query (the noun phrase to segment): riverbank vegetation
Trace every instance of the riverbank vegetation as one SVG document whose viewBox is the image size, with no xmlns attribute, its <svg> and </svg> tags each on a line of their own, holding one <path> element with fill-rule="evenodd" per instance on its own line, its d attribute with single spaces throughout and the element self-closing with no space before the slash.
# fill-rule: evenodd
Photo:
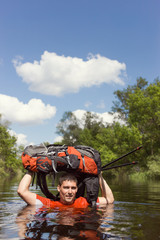
<svg viewBox="0 0 160 240">
<path fill-rule="evenodd" d="M 66 112 L 57 127 L 57 133 L 63 137 L 61 144 L 75 145 L 79 144 L 92 146 L 94 148 L 100 151 L 103 165 L 129 152 L 142 144 L 143 148 L 135 153 L 130 155 L 122 160 L 121 163 L 136 161 L 138 161 L 138 165 L 134 167 L 126 167 L 112 170 L 113 174 L 119 173 L 124 174 L 122 173 L 134 174 L 136 177 L 138 173 L 146 177 L 155 177 L 160 178 L 160 82 L 157 78 L 153 83 L 149 84 L 144 78 L 138 78 L 134 86 L 129 86 L 125 89 L 121 91 L 119 90 L 114 93 L 117 101 L 113 102 L 112 113 L 118 113 L 119 122 L 116 121 L 111 124 L 105 123 L 95 114 L 88 112 L 84 115 L 83 121 L 79 121 L 74 114 L 70 112 Z"/>
<path fill-rule="evenodd" d="M 90 112 L 86 112 L 83 117 L 83 120 L 79 120 L 72 112 L 65 112 L 57 127 L 57 133 L 62 136 L 62 141 L 57 144 L 76 145 L 78 144 L 91 146 L 101 152 L 102 164 L 103 165 L 131 151 L 139 146 L 143 145 L 142 149 L 122 159 L 118 164 L 127 162 L 138 161 L 138 164 L 133 167 L 128 166 L 128 167 L 119 168 L 109 171 L 108 174 L 116 175 L 126 173 L 137 177 L 137 175 L 147 177 L 160 178 L 160 117 L 160 83 L 159 79 L 154 80 L 154 82 L 150 84 L 143 78 L 138 78 L 134 86 L 129 86 L 125 89 L 114 92 L 116 99 L 113 103 L 112 112 L 111 114 L 117 113 L 118 122 L 116 118 L 112 124 L 105 122 L 95 114 Z M 11 137 L 9 134 L 7 125 L 1 124 L 0 125 L 0 175 L 9 172 L 13 174 L 17 171 L 16 170 L 21 168 L 21 161 L 19 155 L 19 150 L 16 146 L 16 141 L 15 137 Z"/>
<path fill-rule="evenodd" d="M 20 168 L 21 169 L 22 169 L 21 164 L 22 166 L 20 159 L 18 152 L 19 152 L 19 149 L 16 144 L 16 139 L 15 137 L 10 135 L 9 131 L 9 127 L 7 122 L 2 122 L 1 117 L 0 115 L 0 176 L 3 177 L 14 176 Z"/>
</svg>

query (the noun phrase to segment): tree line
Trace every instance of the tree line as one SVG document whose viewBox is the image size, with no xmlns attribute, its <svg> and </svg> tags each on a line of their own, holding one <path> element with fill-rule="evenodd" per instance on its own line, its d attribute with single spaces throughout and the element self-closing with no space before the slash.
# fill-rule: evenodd
<svg viewBox="0 0 160 240">
<path fill-rule="evenodd" d="M 22 169 L 22 165 L 20 160 L 19 153 L 20 148 L 17 147 L 16 141 L 17 141 L 16 137 L 10 135 L 9 130 L 9 126 L 8 122 L 3 122 L 0 114 L 0 176 L 3 177 L 9 176 L 13 176 L 17 173 L 17 169 Z"/>
<path fill-rule="evenodd" d="M 160 149 L 159 151 L 160 142 L 160 80 L 156 79 L 150 84 L 143 78 L 141 77 L 136 80 L 136 84 L 128 87 L 122 90 L 118 90 L 114 92 L 116 99 L 113 103 L 112 112 L 109 114 L 118 113 L 118 122 L 116 118 L 111 125 L 96 115 L 90 112 L 86 112 L 80 121 L 72 112 L 65 112 L 62 117 L 57 126 L 57 133 L 62 137 L 62 141 L 56 144 L 77 145 L 85 145 L 90 146 L 96 149 L 100 152 L 103 165 L 142 145 L 143 146 L 142 150 L 136 152 L 121 160 L 121 163 L 124 163 L 134 161 L 138 161 L 138 165 L 131 167 L 118 168 L 112 171 L 112 174 L 117 174 L 120 172 L 124 172 L 128 174 L 142 174 L 148 177 L 153 177 L 160 178 Z M 0 175 L 1 175 L 7 172 L 14 174 L 18 168 L 22 165 L 19 155 L 20 149 L 16 147 L 16 138 L 11 136 L 8 131 L 8 126 L 4 124 L 0 123 Z"/>
<path fill-rule="evenodd" d="M 160 178 L 160 103 L 160 83 L 159 79 L 155 79 L 153 83 L 149 84 L 145 79 L 141 77 L 137 79 L 136 84 L 120 91 L 120 90 L 114 92 L 116 99 L 117 100 L 113 102 L 112 113 L 118 113 L 119 122 L 115 120 L 112 124 L 106 123 L 95 114 L 88 112 L 84 115 L 82 121 L 78 120 L 72 112 L 65 112 L 57 127 L 57 133 L 63 137 L 63 141 L 59 144 L 76 145 L 81 144 L 90 146 L 96 149 L 101 153 L 102 165 L 107 163 L 142 145 L 143 146 L 142 150 L 130 155 L 122 160 L 123 163 L 138 160 L 139 163 L 133 168 L 129 167 L 122 170 L 118 169 L 113 172 L 124 171 L 130 173 L 141 173 L 146 176 Z"/>
</svg>

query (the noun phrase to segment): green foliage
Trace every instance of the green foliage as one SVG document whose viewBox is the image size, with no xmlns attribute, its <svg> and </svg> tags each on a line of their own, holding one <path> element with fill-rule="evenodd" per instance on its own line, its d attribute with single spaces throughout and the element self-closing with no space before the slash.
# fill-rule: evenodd
<svg viewBox="0 0 160 240">
<path fill-rule="evenodd" d="M 7 175 L 8 174 L 4 171 L 5 167 L 5 163 L 1 158 L 0 160 L 0 176 L 2 177 L 6 177 Z"/>
<path fill-rule="evenodd" d="M 137 128 L 133 127 L 131 128 L 125 125 L 121 125 L 117 121 L 117 123 L 112 124 L 112 126 L 105 128 L 101 129 L 101 132 L 97 135 L 97 139 L 99 146 L 97 149 L 100 151 L 102 159 L 102 163 L 107 163 L 121 156 L 134 149 L 138 146 L 141 145 L 141 136 Z M 130 156 L 122 160 L 124 164 L 126 162 L 135 160 L 135 155 L 130 155 Z"/>
<path fill-rule="evenodd" d="M 143 172 L 136 172 L 132 174 L 131 173 L 130 179 L 133 179 L 137 181 L 137 182 L 141 182 L 146 181 L 147 176 L 147 172 L 145 171 L 141 171 Z"/>
<path fill-rule="evenodd" d="M 108 149 L 110 148 L 106 146 L 108 145 L 102 145 L 102 146 L 98 148 L 100 149 L 98 149 L 101 155 L 102 166 L 103 166 L 107 163 L 108 163 L 117 158 L 117 155 L 110 149 Z"/>
<path fill-rule="evenodd" d="M 159 178 L 160 180 L 160 155 L 153 155 L 149 157 L 148 158 L 147 164 L 148 170 L 147 174 L 150 178 L 151 177 Z"/>
<path fill-rule="evenodd" d="M 76 145 L 80 144 L 85 145 L 89 145 L 93 147 L 95 143 L 95 137 L 102 126 L 104 126 L 101 119 L 95 114 L 88 112 L 83 116 L 83 124 L 80 122 L 72 112 L 65 112 L 62 118 L 57 126 L 57 133 L 63 136 L 62 144 L 71 145 Z"/>
<path fill-rule="evenodd" d="M 122 119 L 128 121 L 129 114 L 131 113 L 131 109 L 129 108 L 128 101 L 130 98 L 130 97 L 134 95 L 135 91 L 139 89 L 141 93 L 144 90 L 148 83 L 146 80 L 140 77 L 141 78 L 137 79 L 137 84 L 132 86 L 128 86 L 127 89 L 121 90 L 123 91 L 118 90 L 114 92 L 114 93 L 118 100 L 113 102 L 113 106 L 112 108 L 113 112 L 118 112 L 120 114 L 121 118 Z"/>
<path fill-rule="evenodd" d="M 72 112 L 65 112 L 62 118 L 57 126 L 57 133 L 62 136 L 63 136 L 62 144 L 70 145 L 79 144 L 79 135 L 81 131 L 80 124 L 78 120 Z"/>
<path fill-rule="evenodd" d="M 137 176 L 137 178 L 142 178 L 145 176 L 153 177 L 154 176 L 160 178 L 160 117 L 160 82 L 157 78 L 153 83 L 149 84 L 146 80 L 140 77 L 133 86 L 129 86 L 125 89 L 121 91 L 119 90 L 114 93 L 118 100 L 113 103 L 112 111 L 118 113 L 120 119 L 124 120 L 125 124 L 121 124 L 117 122 L 111 123 L 113 124 L 105 123 L 95 114 L 88 112 L 84 115 L 81 121 L 71 112 L 65 112 L 57 127 L 57 133 L 64 139 L 58 144 L 75 145 L 87 145 L 96 149 L 101 153 L 102 165 L 103 165 L 129 152 L 139 146 L 143 144 L 143 149 L 122 159 L 119 164 L 136 160 L 139 161 L 138 167 L 133 168 L 131 167 L 127 167 L 115 170 L 112 170 L 114 174 L 118 171 L 120 175 L 124 172 L 131 173 L 132 171 L 132 176 Z M 22 147 L 17 148 L 16 143 L 16 138 L 9 135 L 8 124 L 0 122 L 0 176 L 13 174 L 22 166 L 21 161 L 19 156 L 22 151 Z M 45 145 L 49 145 L 46 141 Z"/>
<path fill-rule="evenodd" d="M 159 176 L 159 160 L 155 160 L 150 156 L 157 156 L 156 159 L 159 159 L 160 155 L 160 149 L 159 151 L 160 141 L 160 82 L 157 78 L 153 83 L 149 84 L 146 80 L 140 77 L 134 86 L 129 86 L 125 89 L 121 91 L 119 90 L 114 93 L 118 99 L 113 104 L 112 112 L 116 112 L 119 114 L 119 118 L 125 121 L 123 125 L 119 123 L 115 122 L 112 124 L 105 123 L 95 114 L 87 112 L 84 116 L 82 122 L 79 122 L 72 112 L 66 112 L 58 127 L 58 132 L 63 138 L 63 144 L 69 144 L 73 145 L 80 144 L 91 146 L 101 152 L 102 164 L 103 165 L 125 154 L 143 144 L 143 149 L 135 153 L 128 156 L 122 160 L 123 163 L 132 161 L 139 160 L 138 168 L 132 168 L 129 167 L 124 170 L 119 170 L 120 172 L 125 171 L 131 172 L 130 168 L 139 176 L 142 171 L 143 175 L 154 176 Z M 140 173 L 136 170 L 139 169 Z"/>
<path fill-rule="evenodd" d="M 63 140 L 62 144 L 67 144 L 69 141 L 73 146 L 76 143 L 90 146 L 96 149 L 101 153 L 102 165 L 103 165 L 117 158 L 140 145 L 141 145 L 141 136 L 137 128 L 133 126 L 132 128 L 126 125 L 120 125 L 120 123 L 115 123 L 106 127 L 104 125 L 101 119 L 98 118 L 95 114 L 87 113 L 84 116 L 84 125 L 80 127 L 77 128 L 80 129 L 78 137 L 75 142 L 70 142 L 70 139 L 74 137 L 72 137 L 74 133 L 70 132 L 71 136 L 70 136 L 69 140 L 66 141 L 66 137 L 67 135 L 65 133 L 65 140 Z M 66 121 L 62 123 L 64 124 L 65 128 L 67 128 L 67 122 L 69 123 L 72 121 L 68 121 L 68 118 L 66 118 Z M 130 156 L 126 161 L 133 160 L 133 156 Z M 77 122 L 76 117 L 75 115 L 74 118 L 75 122 Z M 71 115 L 66 114 L 65 116 L 69 116 L 69 119 Z M 67 131 L 71 129 L 69 125 Z M 63 128 L 63 132 L 64 130 L 64 126 Z M 125 161 L 124 159 L 123 162 L 125 162 Z"/>
<path fill-rule="evenodd" d="M 160 137 L 159 139 L 160 133 L 160 82 L 157 78 L 153 83 L 148 85 L 147 81 L 141 78 L 137 80 L 137 84 L 131 87 L 130 85 L 126 90 L 114 92 L 119 100 L 119 102 L 116 102 L 113 109 L 119 113 L 121 118 L 123 119 L 125 118 L 129 126 L 135 126 L 139 131 L 142 136 L 142 140 L 145 152 L 145 158 L 149 155 L 157 154 L 159 150 L 160 142 Z"/>
<path fill-rule="evenodd" d="M 21 162 L 17 155 L 18 152 L 16 146 L 16 138 L 10 135 L 7 128 L 7 124 L 6 123 L 2 124 L 0 121 L 0 175 L 2 176 L 13 175 L 21 165 Z"/>
</svg>

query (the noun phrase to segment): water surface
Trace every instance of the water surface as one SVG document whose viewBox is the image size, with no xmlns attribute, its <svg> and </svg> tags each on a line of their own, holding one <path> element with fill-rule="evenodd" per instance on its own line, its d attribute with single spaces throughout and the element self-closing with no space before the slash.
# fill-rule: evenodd
<svg viewBox="0 0 160 240">
<path fill-rule="evenodd" d="M 147 181 L 140 183 L 138 181 L 120 180 L 119 181 L 112 179 L 112 181 L 108 179 L 107 180 L 113 191 L 115 198 L 115 203 L 96 209 L 78 209 L 66 208 L 65 210 L 41 208 L 37 209 L 33 207 L 28 207 L 19 197 L 16 192 L 18 185 L 18 181 L 14 179 L 11 180 L 6 180 L 0 183 L 0 239 L 80 239 L 138 239 L 153 240 L 160 239 L 160 181 Z M 43 196 L 42 193 L 33 186 L 31 190 Z M 50 190 L 54 190 L 56 189 L 50 186 Z"/>
</svg>

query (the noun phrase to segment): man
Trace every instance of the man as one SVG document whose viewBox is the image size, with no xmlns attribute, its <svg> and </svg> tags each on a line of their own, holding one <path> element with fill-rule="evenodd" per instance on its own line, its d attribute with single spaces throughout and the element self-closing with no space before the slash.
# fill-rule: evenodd
<svg viewBox="0 0 160 240">
<path fill-rule="evenodd" d="M 60 195 L 60 200 L 58 201 L 53 201 L 47 198 L 42 197 L 28 190 L 32 180 L 32 172 L 27 172 L 29 173 L 25 174 L 20 183 L 17 191 L 19 195 L 27 204 L 32 205 L 44 205 L 48 207 L 62 207 L 67 206 L 84 208 L 88 206 L 89 204 L 86 199 L 87 198 L 81 197 L 75 199 L 78 188 L 77 185 L 77 180 L 74 175 L 66 173 L 60 177 L 59 182 L 57 189 Z M 113 194 L 110 188 L 104 179 L 103 178 L 101 173 L 99 176 L 99 180 L 102 196 L 103 197 L 98 197 L 97 202 L 100 204 L 106 204 L 113 203 L 114 199 Z"/>
</svg>

